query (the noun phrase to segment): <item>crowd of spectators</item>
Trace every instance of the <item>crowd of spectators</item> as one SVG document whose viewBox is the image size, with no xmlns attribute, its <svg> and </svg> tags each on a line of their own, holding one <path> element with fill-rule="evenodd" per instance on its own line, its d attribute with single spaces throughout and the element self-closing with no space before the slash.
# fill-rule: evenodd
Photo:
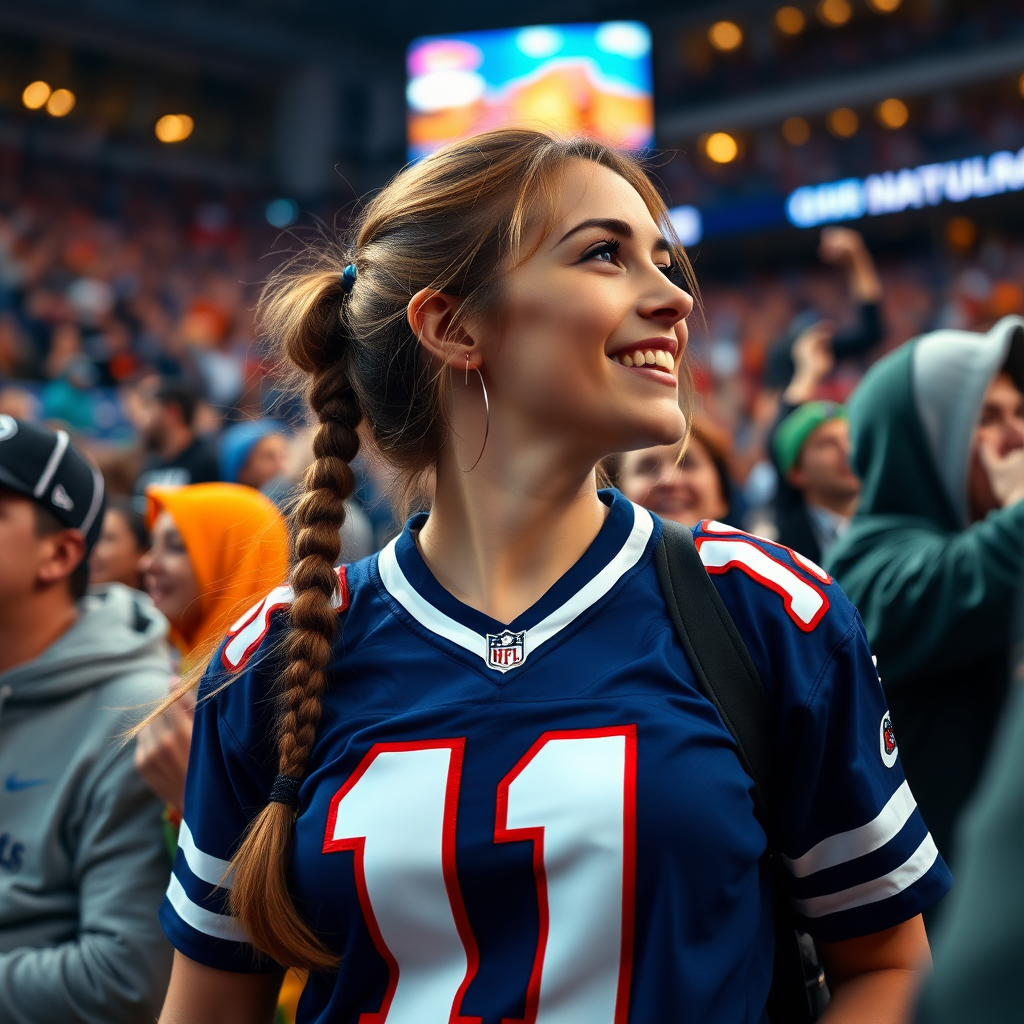
<svg viewBox="0 0 1024 1024">
<path fill-rule="evenodd" d="M 0 702 L 5 728 L 19 729 L 18 762 L 3 744 L 8 792 L 27 790 L 75 764 L 86 782 L 52 820 L 29 816 L 0 831 L 0 889 L 20 900 L 28 883 L 49 894 L 77 887 L 79 902 L 58 907 L 51 931 L 34 931 L 32 915 L 0 926 L 0 1017 L 26 1023 L 61 1019 L 64 1005 L 90 1020 L 119 1007 L 126 1022 L 153 1013 L 167 969 L 168 948 L 149 932 L 132 947 L 140 916 L 153 909 L 166 881 L 166 862 L 135 847 L 190 842 L 178 832 L 192 725 L 191 703 L 175 703 L 140 732 L 132 756 L 107 750 L 124 725 L 110 708 L 159 699 L 177 683 L 162 643 L 165 631 L 183 675 L 204 662 L 243 606 L 286 579 L 289 551 L 284 517 L 310 455 L 306 426 L 253 339 L 257 287 L 273 264 L 274 234 L 253 217 L 246 197 L 212 199 L 143 183 L 75 179 L 71 168 L 30 175 L 12 154 L 0 152 L 0 440 L 7 442 L 0 470 L 4 559 L 0 564 Z M 695 318 L 690 357 L 697 399 L 689 446 L 671 445 L 611 458 L 604 469 L 629 498 L 688 526 L 708 518 L 754 529 L 826 565 L 860 606 L 901 721 L 906 766 L 944 856 L 953 860 L 956 823 L 978 783 L 1007 696 L 1013 600 L 1024 565 L 1019 525 L 1024 503 L 1024 322 L 1010 315 L 1024 312 L 1024 245 L 989 237 L 971 254 L 875 261 L 856 231 L 831 227 L 822 232 L 817 262 L 796 271 L 754 277 L 737 286 L 703 281 L 704 321 Z M 86 709 L 93 728 L 37 773 L 20 687 L 65 661 L 51 715 L 77 724 Z M 343 557 L 350 561 L 376 550 L 396 525 L 381 469 L 358 463 L 359 488 L 343 531 Z M 105 800 L 94 834 L 85 829 L 45 880 L 22 876 L 23 832 L 76 830 L 80 805 Z M 126 865 L 104 852 L 106 828 L 135 859 Z M 90 898 L 91 880 L 103 879 L 105 902 Z M 83 650 L 98 668 L 78 678 Z M 292 1007 L 302 979 L 292 977 L 285 1002 Z M 962 693 L 964 664 L 976 686 Z M 877 551 L 892 547 L 879 573 Z M 102 469 L 97 478 L 80 450 Z"/>
<path fill-rule="evenodd" d="M 0 150 L 0 413 L 63 424 L 101 466 L 112 495 L 140 495 L 147 483 L 256 482 L 277 500 L 285 500 L 307 457 L 301 418 L 255 342 L 253 322 L 259 285 L 293 241 L 267 226 L 257 197 L 240 193 L 213 197 L 193 188 L 33 162 L 11 150 Z M 822 252 L 822 260 L 772 273 L 754 273 L 728 283 L 701 278 L 704 326 L 694 323 L 690 353 L 703 421 L 720 436 L 719 450 L 729 473 L 732 517 L 771 531 L 778 475 L 767 441 L 779 413 L 779 397 L 797 368 L 791 353 L 801 327 L 823 323 L 838 359 L 808 353 L 792 383 L 803 397 L 843 402 L 870 361 L 922 332 L 939 326 L 981 330 L 1008 313 L 1024 311 L 1024 245 L 991 235 L 964 252 L 884 258 L 866 285 L 862 267 L 867 250 Z M 375 533 L 360 525 L 363 546 L 380 542 L 393 525 L 382 482 L 365 466 L 359 497 Z M 853 233 L 830 231 L 848 245 Z"/>
</svg>

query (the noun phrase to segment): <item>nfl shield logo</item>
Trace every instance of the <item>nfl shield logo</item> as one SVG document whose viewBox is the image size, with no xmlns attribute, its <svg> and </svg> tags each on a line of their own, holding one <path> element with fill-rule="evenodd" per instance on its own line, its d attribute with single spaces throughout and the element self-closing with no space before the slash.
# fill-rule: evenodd
<svg viewBox="0 0 1024 1024">
<path fill-rule="evenodd" d="M 503 673 L 520 665 L 525 659 L 525 631 L 519 632 L 505 631 L 500 635 L 487 634 L 488 654 L 488 666 Z"/>
</svg>

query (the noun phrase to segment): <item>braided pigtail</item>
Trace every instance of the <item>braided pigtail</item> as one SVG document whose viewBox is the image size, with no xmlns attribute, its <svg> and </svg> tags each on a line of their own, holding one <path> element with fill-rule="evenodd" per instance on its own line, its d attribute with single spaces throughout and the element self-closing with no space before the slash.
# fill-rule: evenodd
<svg viewBox="0 0 1024 1024">
<path fill-rule="evenodd" d="M 285 647 L 285 662 L 278 732 L 278 773 L 267 806 L 257 815 L 233 860 L 232 915 L 244 926 L 254 947 L 283 965 L 316 970 L 334 968 L 338 961 L 300 915 L 293 901 L 287 876 L 299 784 L 305 776 L 319 722 L 338 617 L 334 601 L 339 583 L 334 568 L 340 556 L 339 530 L 345 518 L 345 501 L 355 489 L 351 463 L 360 447 L 356 429 L 362 415 L 346 369 L 347 340 L 343 326 L 343 300 L 349 286 L 338 273 L 325 271 L 287 280 L 287 289 L 269 286 L 261 307 L 265 328 L 278 334 L 291 361 L 309 376 L 308 398 L 320 422 L 313 439 L 314 461 L 306 473 L 303 494 L 294 512 L 296 563 L 291 576 L 294 595 Z"/>
</svg>

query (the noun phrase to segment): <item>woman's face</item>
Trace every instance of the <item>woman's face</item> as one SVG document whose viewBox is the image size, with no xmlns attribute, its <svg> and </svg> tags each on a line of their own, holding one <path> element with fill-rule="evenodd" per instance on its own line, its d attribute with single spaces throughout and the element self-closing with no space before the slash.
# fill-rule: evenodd
<svg viewBox="0 0 1024 1024">
<path fill-rule="evenodd" d="M 621 490 L 626 497 L 666 518 L 692 527 L 704 519 L 722 519 L 728 514 L 728 501 L 722 490 L 719 474 L 707 449 L 695 436 L 690 442 L 681 465 L 676 465 L 677 445 L 657 446 L 626 454 L 619 474 Z"/>
<path fill-rule="evenodd" d="M 287 460 L 287 443 L 283 435 L 272 434 L 260 439 L 253 447 L 242 469 L 238 475 L 238 483 L 258 489 L 262 488 L 268 482 L 284 474 Z"/>
<path fill-rule="evenodd" d="M 200 591 L 190 557 L 179 532 L 168 512 L 162 511 L 155 522 L 152 531 L 152 547 L 140 560 L 139 568 L 143 575 L 145 588 L 157 609 L 163 613 L 174 628 L 185 637 L 190 636 L 201 620 Z"/>
<path fill-rule="evenodd" d="M 638 193 L 624 179 L 605 167 L 581 159 L 572 162 L 563 173 L 552 229 L 530 258 L 510 273 L 506 303 L 482 335 L 481 362 L 490 395 L 492 439 L 504 430 L 513 442 L 551 446 L 551 438 L 565 439 L 576 452 L 594 462 L 608 453 L 678 441 L 686 428 L 678 397 L 678 374 L 687 340 L 686 319 L 694 300 L 676 283 L 667 243 Z M 539 238 L 527 238 L 527 253 Z"/>
<path fill-rule="evenodd" d="M 141 581 L 139 561 L 143 551 L 121 512 L 114 509 L 108 509 L 105 514 L 101 533 L 90 556 L 90 584 L 121 583 L 136 589 L 140 589 Z"/>
</svg>

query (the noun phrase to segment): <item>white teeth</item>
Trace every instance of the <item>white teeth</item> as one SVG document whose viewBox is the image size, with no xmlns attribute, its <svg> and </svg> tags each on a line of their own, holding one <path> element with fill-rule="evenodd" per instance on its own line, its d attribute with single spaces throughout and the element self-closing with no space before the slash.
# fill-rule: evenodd
<svg viewBox="0 0 1024 1024">
<path fill-rule="evenodd" d="M 616 354 L 610 357 L 615 362 L 627 367 L 656 366 L 671 372 L 674 367 L 674 359 L 670 353 L 662 349 L 655 350 L 637 350 L 631 353 L 624 353 Z"/>
</svg>

